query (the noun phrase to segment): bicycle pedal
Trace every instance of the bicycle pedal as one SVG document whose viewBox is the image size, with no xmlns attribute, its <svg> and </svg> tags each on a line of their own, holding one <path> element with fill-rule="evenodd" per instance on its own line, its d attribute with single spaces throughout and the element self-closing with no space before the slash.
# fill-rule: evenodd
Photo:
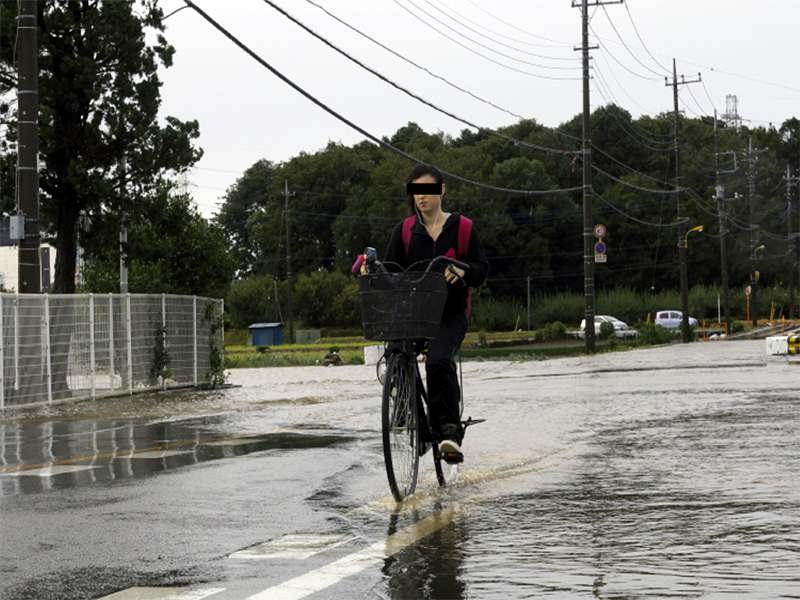
<svg viewBox="0 0 800 600">
<path fill-rule="evenodd" d="M 451 464 L 458 464 L 463 463 L 464 459 L 464 455 L 460 452 L 450 452 L 446 453 L 442 453 L 442 458 L 446 463 Z"/>
</svg>

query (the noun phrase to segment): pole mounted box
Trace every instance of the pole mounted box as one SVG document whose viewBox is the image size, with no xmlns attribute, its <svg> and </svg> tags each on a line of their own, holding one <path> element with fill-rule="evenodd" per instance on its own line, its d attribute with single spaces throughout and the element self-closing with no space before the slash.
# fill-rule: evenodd
<svg viewBox="0 0 800 600">
<path fill-rule="evenodd" d="M 21 215 L 11 215 L 9 223 L 10 223 L 9 236 L 11 240 L 20 240 L 25 239 L 25 217 Z"/>
</svg>

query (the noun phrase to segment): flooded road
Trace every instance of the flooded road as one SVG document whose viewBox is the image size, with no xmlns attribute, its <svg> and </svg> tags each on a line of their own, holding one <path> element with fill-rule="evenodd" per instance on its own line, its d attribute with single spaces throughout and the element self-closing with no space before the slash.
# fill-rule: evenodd
<svg viewBox="0 0 800 600">
<path fill-rule="evenodd" d="M 694 344 L 530 363 L 465 362 L 466 415 L 488 420 L 469 429 L 464 448 L 466 459 L 449 488 L 438 489 L 429 455 L 422 458 L 417 494 L 400 505 L 391 500 L 383 469 L 379 425 L 379 387 L 369 366 L 239 370 L 231 372 L 232 388 L 210 392 L 158 394 L 5 414 L 0 429 L 0 598 L 212 599 L 323 598 L 461 599 L 472 598 L 800 598 L 800 366 L 765 354 L 763 341 Z"/>
</svg>

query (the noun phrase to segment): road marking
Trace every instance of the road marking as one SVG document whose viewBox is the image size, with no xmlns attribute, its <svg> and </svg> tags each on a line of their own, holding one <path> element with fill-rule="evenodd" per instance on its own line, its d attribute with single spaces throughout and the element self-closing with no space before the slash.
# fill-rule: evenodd
<svg viewBox="0 0 800 600">
<path fill-rule="evenodd" d="M 358 538 L 353 536 L 332 534 L 323 534 L 319 535 L 311 534 L 291 534 L 232 553 L 231 558 L 255 559 L 278 558 L 289 558 L 303 560 L 309 557 Z"/>
<path fill-rule="evenodd" d="M 463 514 L 463 509 L 457 504 L 417 522 L 362 550 L 305 574 L 251 596 L 246 600 L 299 600 L 333 585 L 380 562 L 453 522 Z"/>
<path fill-rule="evenodd" d="M 211 588 L 195 590 L 184 587 L 175 588 L 157 587 L 134 587 L 99 598 L 99 600 L 201 600 L 217 593 L 225 591 L 225 588 Z"/>
</svg>

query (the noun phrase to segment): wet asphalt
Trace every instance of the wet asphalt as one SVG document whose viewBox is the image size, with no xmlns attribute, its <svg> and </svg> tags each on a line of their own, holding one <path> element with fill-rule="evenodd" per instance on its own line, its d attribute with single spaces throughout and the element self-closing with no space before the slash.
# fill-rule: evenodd
<svg viewBox="0 0 800 600">
<path fill-rule="evenodd" d="M 400 505 L 391 499 L 385 477 L 380 438 L 380 387 L 370 366 L 251 369 L 230 372 L 231 386 L 223 390 L 162 393 L 5 412 L 0 423 L 0 599 L 114 598 L 118 600 L 316 598 L 759 598 L 800 597 L 800 449 L 800 367 L 783 357 L 767 357 L 763 340 L 700 343 L 528 363 L 465 362 L 466 414 L 488 420 L 470 429 L 463 448 L 467 459 L 444 489 L 437 487 L 429 455 L 423 457 L 417 493 Z"/>
</svg>

